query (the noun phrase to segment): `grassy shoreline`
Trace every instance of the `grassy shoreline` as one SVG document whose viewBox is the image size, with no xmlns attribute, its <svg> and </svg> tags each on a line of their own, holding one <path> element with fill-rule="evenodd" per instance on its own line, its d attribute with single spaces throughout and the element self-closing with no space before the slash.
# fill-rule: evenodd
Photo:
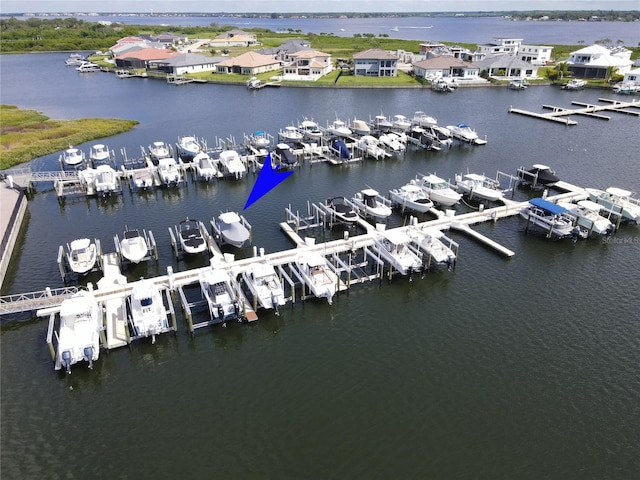
<svg viewBox="0 0 640 480">
<path fill-rule="evenodd" d="M 36 158 L 65 149 L 69 146 L 103 138 L 125 132 L 135 127 L 139 122 L 133 120 L 90 118 L 71 120 L 53 120 L 40 112 L 33 110 L 26 110 L 10 105 L 0 105 L 0 170 L 4 170 L 17 165 L 28 162 Z"/>
</svg>

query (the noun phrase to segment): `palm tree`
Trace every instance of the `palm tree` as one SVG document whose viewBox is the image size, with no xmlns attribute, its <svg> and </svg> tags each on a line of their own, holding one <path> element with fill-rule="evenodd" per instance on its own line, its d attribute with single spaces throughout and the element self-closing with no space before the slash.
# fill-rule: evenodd
<svg viewBox="0 0 640 480">
<path fill-rule="evenodd" d="M 607 67 L 606 73 L 604 81 L 607 83 L 611 80 L 611 79 L 617 72 L 617 67 L 613 66 L 608 66 L 610 67 Z"/>
<path fill-rule="evenodd" d="M 556 70 L 559 77 L 562 80 L 564 76 L 565 75 L 569 73 L 568 64 L 565 62 L 559 62 L 556 66 Z"/>
</svg>

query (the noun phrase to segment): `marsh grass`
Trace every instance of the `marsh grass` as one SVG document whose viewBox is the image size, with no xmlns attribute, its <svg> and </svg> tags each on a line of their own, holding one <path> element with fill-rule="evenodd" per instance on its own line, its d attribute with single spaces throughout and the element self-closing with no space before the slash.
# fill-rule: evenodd
<svg viewBox="0 0 640 480">
<path fill-rule="evenodd" d="M 85 142 L 118 134 L 129 130 L 139 123 L 132 120 L 90 118 L 74 120 L 53 120 L 37 111 L 20 109 L 15 106 L 5 105 L 0 105 L 0 171 L 11 167 L 54 152 L 65 149 L 70 145 L 77 145 Z"/>
</svg>

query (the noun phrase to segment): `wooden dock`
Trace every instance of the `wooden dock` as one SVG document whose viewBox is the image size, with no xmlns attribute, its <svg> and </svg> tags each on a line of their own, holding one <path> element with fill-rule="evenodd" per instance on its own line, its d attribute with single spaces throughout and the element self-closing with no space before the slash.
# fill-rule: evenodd
<svg viewBox="0 0 640 480">
<path fill-rule="evenodd" d="M 542 105 L 544 109 L 552 110 L 551 112 L 543 113 L 538 113 L 510 107 L 509 112 L 564 124 L 569 126 L 578 124 L 578 122 L 569 118 L 572 115 L 581 115 L 603 120 L 610 120 L 611 117 L 599 114 L 599 112 L 613 112 L 622 113 L 630 115 L 640 116 L 640 111 L 632 110 L 635 108 L 640 108 L 640 102 L 623 102 L 616 100 L 602 98 L 597 99 L 607 105 L 594 105 L 576 101 L 570 102 L 574 105 L 578 105 L 582 108 L 568 108 L 549 105 Z"/>
</svg>

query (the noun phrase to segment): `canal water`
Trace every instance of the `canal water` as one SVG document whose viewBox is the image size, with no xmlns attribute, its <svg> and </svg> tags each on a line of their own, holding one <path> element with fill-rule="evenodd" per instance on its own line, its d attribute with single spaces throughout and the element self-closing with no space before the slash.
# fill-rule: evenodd
<svg viewBox="0 0 640 480">
<path fill-rule="evenodd" d="M 484 478 L 633 479 L 640 473 L 640 375 L 640 329 L 638 318 L 640 228 L 625 225 L 608 240 L 552 241 L 524 231 L 525 221 L 512 218 L 473 227 L 517 253 L 508 260 L 454 231 L 449 235 L 461 244 L 456 268 L 429 272 L 425 277 L 361 284 L 337 296 L 332 306 L 314 299 L 283 307 L 280 316 L 259 312 L 259 322 L 200 330 L 192 339 L 181 316 L 177 335 L 102 354 L 91 371 L 79 366 L 68 376 L 55 371 L 45 342 L 47 321 L 19 315 L 1 319 L 1 457 L 3 478 L 223 478 Z M 465 88 L 446 95 L 423 89 L 347 89 L 285 88 L 250 91 L 238 86 L 188 84 L 178 87 L 157 80 L 121 79 L 106 73 L 81 74 L 64 66 L 65 54 L 0 56 L 1 103 L 38 110 L 53 118 L 118 117 L 141 121 L 131 132 L 101 140 L 121 155 L 121 148 L 133 157 L 154 140 L 176 143 L 178 136 L 194 135 L 210 142 L 262 130 L 275 135 L 281 127 L 310 117 L 322 125 L 332 121 L 426 111 L 444 125 L 466 122 L 489 142 L 483 146 L 456 145 L 446 152 L 409 151 L 404 157 L 337 167 L 324 164 L 306 165 L 243 213 L 254 228 L 253 244 L 270 252 L 293 247 L 279 228 L 286 206 L 305 212 L 308 201 L 319 202 L 336 195 L 350 196 L 369 185 L 384 194 L 421 173 L 434 172 L 447 179 L 466 171 L 493 175 L 537 163 L 550 164 L 567 183 L 602 188 L 616 186 L 640 192 L 638 119 L 613 112 L 609 121 L 577 117 L 578 125 L 569 127 L 508 113 L 509 106 L 541 112 L 543 103 L 570 108 L 572 100 L 594 103 L 613 94 L 600 90 L 566 92 L 552 86 L 534 86 L 520 93 L 503 88 Z M 56 262 L 57 247 L 78 237 L 100 238 L 105 251 L 113 251 L 113 237 L 128 227 L 152 229 L 159 245 L 160 261 L 126 272 L 131 279 L 204 265 L 206 260 L 184 262 L 173 259 L 167 229 L 188 216 L 207 222 L 223 210 L 242 210 L 256 176 L 244 180 L 184 185 L 180 188 L 101 199 L 67 199 L 61 206 L 50 185 L 37 187 L 1 294 L 19 293 L 63 286 Z M 58 169 L 58 153 L 32 161 L 34 170 Z M 406 219 L 395 213 L 389 226 L 401 225 Z M 516 200 L 532 195 L 519 190 Z M 237 256 L 251 255 L 249 247 Z"/>
</svg>

